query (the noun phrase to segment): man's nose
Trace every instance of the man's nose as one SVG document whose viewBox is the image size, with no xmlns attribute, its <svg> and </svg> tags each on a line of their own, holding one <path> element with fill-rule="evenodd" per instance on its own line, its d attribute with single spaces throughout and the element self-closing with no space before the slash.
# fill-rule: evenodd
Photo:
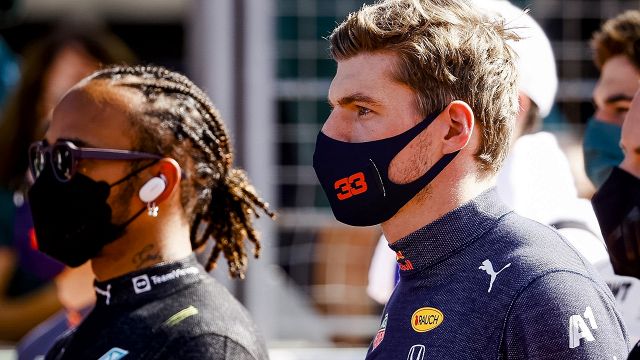
<svg viewBox="0 0 640 360">
<path fill-rule="evenodd" d="M 596 119 L 597 119 L 602 122 L 612 124 L 616 124 L 620 123 L 619 117 L 620 118 L 622 117 L 611 113 L 611 111 L 607 111 L 601 108 L 597 109 L 594 115 Z"/>
<path fill-rule="evenodd" d="M 351 142 L 351 135 L 352 133 L 349 126 L 349 121 L 345 119 L 341 114 L 339 110 L 334 109 L 329 116 L 325 122 L 322 128 L 322 132 L 327 136 L 333 139 L 346 142 Z"/>
</svg>

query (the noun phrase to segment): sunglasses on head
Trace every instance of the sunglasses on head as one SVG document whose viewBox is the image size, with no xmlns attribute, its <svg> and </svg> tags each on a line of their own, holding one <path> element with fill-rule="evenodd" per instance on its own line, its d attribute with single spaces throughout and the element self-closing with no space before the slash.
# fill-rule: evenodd
<svg viewBox="0 0 640 360">
<path fill-rule="evenodd" d="M 123 150 L 80 147 L 69 141 L 59 141 L 50 145 L 44 141 L 38 141 L 31 144 L 29 151 L 29 167 L 32 175 L 36 180 L 45 168 L 46 164 L 46 160 L 48 157 L 55 176 L 61 182 L 69 181 L 75 174 L 79 160 L 84 159 L 107 160 L 142 160 L 149 159 L 160 160 L 162 156 L 155 154 Z"/>
</svg>

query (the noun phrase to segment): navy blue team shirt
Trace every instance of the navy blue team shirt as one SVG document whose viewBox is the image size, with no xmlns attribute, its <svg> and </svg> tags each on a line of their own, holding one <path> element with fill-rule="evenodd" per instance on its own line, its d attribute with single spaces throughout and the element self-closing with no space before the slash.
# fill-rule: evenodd
<svg viewBox="0 0 640 360">
<path fill-rule="evenodd" d="M 495 189 L 490 189 L 471 201 L 391 245 L 400 267 L 400 280 L 382 315 L 380 328 L 370 346 L 366 359 L 403 360 L 445 359 L 626 359 L 629 349 L 626 329 L 615 306 L 615 299 L 608 288 L 588 262 L 553 229 L 516 214 L 500 201 Z"/>
</svg>

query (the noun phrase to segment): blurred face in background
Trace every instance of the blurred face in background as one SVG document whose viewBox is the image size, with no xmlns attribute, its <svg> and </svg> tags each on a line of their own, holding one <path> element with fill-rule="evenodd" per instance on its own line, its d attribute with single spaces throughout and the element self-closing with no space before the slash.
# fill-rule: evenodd
<svg viewBox="0 0 640 360">
<path fill-rule="evenodd" d="M 99 68 L 99 62 L 91 56 L 78 44 L 69 44 L 59 51 L 44 76 L 43 87 L 40 99 L 38 115 L 42 122 L 39 124 L 38 128 L 45 130 L 48 123 L 51 118 L 51 113 L 57 104 L 68 90 L 79 81 Z"/>
<path fill-rule="evenodd" d="M 638 82 L 640 79 L 640 73 L 625 55 L 619 55 L 609 59 L 603 64 L 600 76 L 593 93 L 593 98 L 596 108 L 595 117 L 600 121 L 614 125 L 621 126 L 628 111 L 632 100 L 638 88 Z"/>
<path fill-rule="evenodd" d="M 602 64 L 600 77 L 593 92 L 593 99 L 596 110 L 594 116 L 587 124 L 584 136 L 583 146 L 586 174 L 596 189 L 603 185 L 614 167 L 618 165 L 624 158 L 619 146 L 621 134 L 621 127 L 628 112 L 634 95 L 638 89 L 638 82 L 640 78 L 640 72 L 625 54 L 621 54 L 609 58 Z"/>
</svg>

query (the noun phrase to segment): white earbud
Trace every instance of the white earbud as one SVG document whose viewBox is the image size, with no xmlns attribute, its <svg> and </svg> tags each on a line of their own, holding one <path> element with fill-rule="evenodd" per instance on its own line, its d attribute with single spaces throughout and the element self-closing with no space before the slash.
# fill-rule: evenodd
<svg viewBox="0 0 640 360">
<path fill-rule="evenodd" d="M 139 193 L 139 197 L 141 201 L 145 203 L 149 203 L 153 202 L 163 193 L 166 188 L 166 180 L 164 176 L 160 175 L 161 176 L 154 177 L 149 180 L 140 188 Z"/>
</svg>

